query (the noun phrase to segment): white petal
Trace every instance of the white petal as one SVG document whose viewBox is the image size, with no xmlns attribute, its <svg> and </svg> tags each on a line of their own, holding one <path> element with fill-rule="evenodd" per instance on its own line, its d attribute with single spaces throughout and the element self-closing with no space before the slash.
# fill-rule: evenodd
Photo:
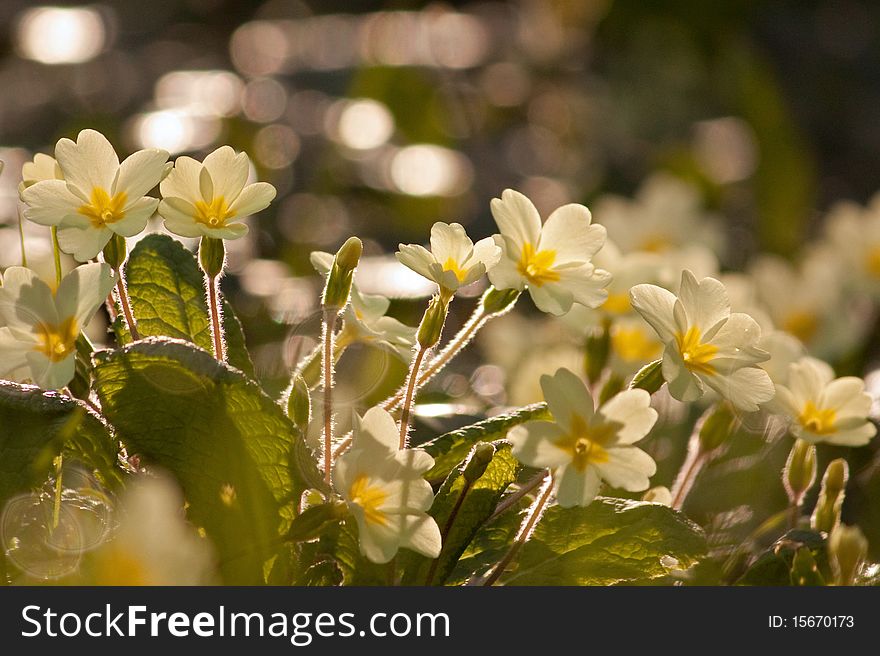
<svg viewBox="0 0 880 656">
<path fill-rule="evenodd" d="M 83 204 L 82 200 L 69 191 L 65 182 L 60 180 L 46 180 L 32 185 L 23 191 L 22 197 L 27 206 L 24 211 L 25 218 L 37 224 L 51 226 L 60 224 L 64 218 L 77 214 L 78 210 Z"/>
<path fill-rule="evenodd" d="M 266 208 L 276 196 L 276 190 L 273 185 L 263 182 L 259 182 L 247 186 L 241 192 L 229 209 L 233 217 L 244 217 L 252 215 Z"/>
<path fill-rule="evenodd" d="M 701 376 L 702 381 L 728 400 L 738 409 L 749 412 L 757 411 L 760 404 L 769 402 L 775 396 L 775 388 L 766 371 L 758 367 L 744 367 L 728 375 Z"/>
<path fill-rule="evenodd" d="M 202 164 L 190 157 L 182 156 L 175 160 L 173 170 L 160 182 L 160 191 L 163 197 L 178 197 L 192 204 L 202 199 L 199 188 L 199 179 L 202 168 Z"/>
<path fill-rule="evenodd" d="M 26 355 L 31 372 L 35 384 L 45 390 L 57 390 L 63 388 L 73 379 L 75 371 L 75 355 L 72 354 L 60 362 L 53 362 L 40 352 L 32 351 Z"/>
<path fill-rule="evenodd" d="M 101 133 L 93 130 L 84 130 L 79 133 L 76 143 L 68 139 L 60 139 L 56 145 L 55 154 L 66 181 L 76 187 L 88 198 L 94 188 L 100 188 L 110 192 L 119 166 L 119 160 L 111 144 Z"/>
<path fill-rule="evenodd" d="M 81 228 L 62 224 L 57 230 L 59 245 L 62 251 L 72 255 L 78 262 L 86 262 L 97 256 L 112 237 L 113 233 L 109 228 Z"/>
<path fill-rule="evenodd" d="M 366 521 L 363 511 L 357 505 L 349 504 L 357 522 L 359 531 L 359 544 L 361 553 L 372 562 L 382 564 L 389 562 L 397 552 L 399 547 L 399 533 L 393 525 L 380 525 Z"/>
<path fill-rule="evenodd" d="M 512 240 L 506 239 L 500 235 L 495 235 L 493 239 L 496 245 L 501 248 L 501 256 L 498 263 L 488 271 L 489 281 L 498 289 L 513 289 L 522 290 L 525 285 L 525 280 L 518 270 L 519 253 L 515 252 Z"/>
<path fill-rule="evenodd" d="M 573 295 L 570 290 L 563 286 L 550 282 L 540 286 L 532 285 L 528 287 L 529 293 L 536 307 L 543 312 L 557 316 L 562 316 L 570 311 L 574 301 Z"/>
<path fill-rule="evenodd" d="M 650 485 L 649 479 L 656 473 L 656 464 L 651 456 L 636 447 L 608 448 L 609 461 L 595 465 L 601 478 L 614 487 L 620 488 L 632 492 L 645 491 Z"/>
<path fill-rule="evenodd" d="M 556 422 L 566 430 L 571 430 L 576 417 L 584 418 L 588 423 L 594 412 L 593 400 L 589 391 L 585 384 L 576 374 L 565 368 L 559 368 L 553 376 L 542 375 L 540 381 L 543 394 L 549 409 Z"/>
<path fill-rule="evenodd" d="M 554 283 L 549 283 L 565 290 L 571 294 L 573 301 L 589 308 L 596 308 L 602 305 L 608 298 L 606 287 L 611 280 L 611 274 L 603 269 L 595 269 L 591 264 L 577 267 L 568 267 L 556 271 L 560 279 Z"/>
<path fill-rule="evenodd" d="M 647 284 L 641 284 L 633 287 L 630 292 L 631 302 L 634 308 L 653 328 L 663 342 L 667 342 L 673 339 L 676 332 L 676 327 L 674 319 L 674 307 L 676 300 L 675 295 L 665 289 L 655 285 Z"/>
<path fill-rule="evenodd" d="M 468 264 L 472 264 L 478 262 L 483 264 L 487 271 L 496 266 L 501 258 L 501 248 L 495 242 L 494 237 L 488 237 L 478 241 L 474 245 L 472 254 Z"/>
<path fill-rule="evenodd" d="M 827 363 L 811 357 L 805 357 L 790 366 L 790 374 L 787 386 L 791 391 L 800 408 L 808 401 L 817 403 L 826 385 L 834 379 L 833 369 Z"/>
<path fill-rule="evenodd" d="M 129 204 L 136 202 L 148 192 L 158 185 L 164 174 L 166 163 L 169 155 L 167 151 L 156 149 L 145 149 L 134 153 L 124 160 L 120 166 L 114 188 L 112 193 L 124 192 L 127 197 L 126 210 Z"/>
<path fill-rule="evenodd" d="M 0 327 L 0 378 L 22 383 L 31 378 L 30 371 L 26 356 L 32 347 L 32 343 L 18 340 L 7 327 Z"/>
<path fill-rule="evenodd" d="M 591 224 L 590 212 L 585 206 L 577 204 L 567 204 L 554 211 L 547 220 L 542 229 L 540 240 L 537 250 L 554 250 L 556 255 L 554 262 L 555 266 L 571 263 L 589 263 L 594 254 L 602 248 L 606 239 L 606 230 L 604 226 Z"/>
<path fill-rule="evenodd" d="M 3 285 L 0 289 L 0 317 L 19 339 L 30 339 L 33 331 L 33 327 L 42 324 L 57 325 L 59 321 L 52 289 L 31 270 L 23 267 L 8 267 L 3 276 Z"/>
<path fill-rule="evenodd" d="M 556 497 L 557 503 L 564 508 L 576 506 L 587 506 L 595 498 L 598 493 L 600 482 L 599 474 L 594 467 L 588 466 L 582 473 L 571 466 L 566 466 L 559 469 L 555 475 Z"/>
<path fill-rule="evenodd" d="M 379 407 L 372 407 L 360 419 L 356 421 L 352 447 L 356 449 L 367 449 L 379 447 L 384 449 L 390 455 L 398 451 L 399 441 L 399 430 L 392 416 L 386 411 Z"/>
<path fill-rule="evenodd" d="M 204 168 L 209 172 L 213 186 L 213 194 L 215 198 L 222 197 L 229 202 L 238 197 L 242 190 L 247 180 L 249 169 L 249 159 L 245 153 L 236 154 L 230 146 L 222 146 L 206 156 L 203 162 Z"/>
<path fill-rule="evenodd" d="M 705 278 L 698 282 L 692 272 L 686 270 L 682 272 L 681 287 L 678 296 L 687 315 L 689 325 L 696 326 L 703 335 L 718 322 L 730 316 L 730 303 L 726 289 L 721 282 L 713 278 Z"/>
<path fill-rule="evenodd" d="M 876 426 L 872 423 L 867 421 L 858 427 L 846 430 L 841 430 L 829 435 L 821 437 L 821 441 L 836 445 L 842 446 L 859 447 L 869 443 L 877 432 Z"/>
<path fill-rule="evenodd" d="M 639 389 L 633 389 L 621 392 L 610 399 L 599 409 L 599 413 L 608 420 L 621 424 L 622 426 L 617 433 L 616 444 L 629 444 L 637 441 L 645 437 L 653 427 L 658 417 L 657 411 L 650 407 L 651 397 L 647 391 Z"/>
<path fill-rule="evenodd" d="M 473 249 L 473 243 L 461 225 L 457 223 L 448 224 L 436 221 L 432 227 L 430 240 L 432 257 L 439 263 L 444 266 L 450 258 L 457 265 L 462 265 L 471 256 Z"/>
<path fill-rule="evenodd" d="M 106 299 L 115 283 L 115 278 L 109 265 L 102 263 L 90 263 L 75 268 L 63 278 L 56 294 L 56 302 L 60 318 L 75 317 L 78 328 L 83 329 Z"/>
<path fill-rule="evenodd" d="M 512 189 L 507 189 L 502 194 L 501 199 L 496 198 L 492 200 L 490 205 L 491 211 L 502 235 L 511 239 L 517 253 L 521 252 L 524 244 L 529 243 L 537 247 L 541 232 L 541 222 L 540 217 L 534 205 L 526 196 Z"/>
<path fill-rule="evenodd" d="M 142 232 L 146 227 L 148 221 L 155 212 L 159 204 L 159 199 L 148 197 L 141 197 L 138 201 L 128 207 L 123 218 L 107 225 L 113 232 L 124 237 L 132 237 Z"/>
<path fill-rule="evenodd" d="M 838 420 L 851 417 L 866 418 L 870 412 L 872 401 L 871 396 L 865 392 L 865 384 L 861 378 L 853 377 L 843 377 L 832 381 L 827 385 L 817 403 L 818 407 L 835 409 Z"/>
<path fill-rule="evenodd" d="M 442 545 L 440 530 L 434 518 L 423 514 L 415 516 L 408 516 L 404 518 L 405 523 L 400 543 L 402 547 L 409 548 L 429 558 L 435 558 L 439 556 Z"/>
<path fill-rule="evenodd" d="M 430 251 L 419 245 L 413 245 L 399 244 L 399 250 L 396 254 L 397 259 L 403 264 L 426 278 L 435 282 L 440 282 L 435 277 L 432 265 L 436 263 Z"/>
<path fill-rule="evenodd" d="M 741 313 L 732 313 L 709 342 L 718 349 L 716 357 L 735 360 L 742 363 L 753 364 L 768 360 L 770 355 L 757 347 L 761 334 L 761 329 L 755 320 L 747 314 Z"/>
<path fill-rule="evenodd" d="M 668 343 L 664 352 L 662 363 L 662 370 L 663 376 L 667 383 L 670 394 L 676 399 L 683 402 L 694 402 L 703 396 L 705 390 L 702 381 L 686 367 L 676 344 Z"/>
<path fill-rule="evenodd" d="M 513 445 L 512 453 L 519 461 L 528 466 L 542 468 L 548 467 L 553 468 L 559 467 L 571 461 L 571 456 L 555 445 L 558 440 L 564 436 L 564 432 L 557 424 L 546 421 L 533 421 L 515 427 L 508 433 L 507 438 Z"/>
</svg>

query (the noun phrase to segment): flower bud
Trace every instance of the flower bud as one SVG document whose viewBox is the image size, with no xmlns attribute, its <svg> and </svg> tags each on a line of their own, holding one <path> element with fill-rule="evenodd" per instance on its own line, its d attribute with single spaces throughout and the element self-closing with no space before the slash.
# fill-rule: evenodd
<svg viewBox="0 0 880 656">
<path fill-rule="evenodd" d="M 861 530 L 856 526 L 849 527 L 841 524 L 832 531 L 828 540 L 828 547 L 832 568 L 834 572 L 836 585 L 852 585 L 867 555 L 868 547 L 868 542 Z"/>
<path fill-rule="evenodd" d="M 699 432 L 700 448 L 703 453 L 711 452 L 721 446 L 733 433 L 737 426 L 737 419 L 729 403 L 720 403 L 703 423 Z"/>
<path fill-rule="evenodd" d="M 845 489 L 849 474 L 848 464 L 844 459 L 839 458 L 830 462 L 823 476 L 821 490 L 815 508 L 811 517 L 811 526 L 814 530 L 823 532 L 830 533 L 836 528 L 840 521 L 841 509 L 845 496 Z"/>
<path fill-rule="evenodd" d="M 585 345 L 585 365 L 587 378 L 591 385 L 595 385 L 600 378 L 604 370 L 607 363 L 610 351 L 610 326 L 606 325 L 599 331 L 591 332 L 587 337 Z"/>
<path fill-rule="evenodd" d="M 103 250 L 104 261 L 113 269 L 118 271 L 126 259 L 127 251 L 127 246 L 125 238 L 120 235 L 114 233 L 106 245 Z"/>
<path fill-rule="evenodd" d="M 642 367 L 635 375 L 630 385 L 630 389 L 643 389 L 652 394 L 659 390 L 665 381 L 662 372 L 662 360 L 657 360 Z"/>
<path fill-rule="evenodd" d="M 495 453 L 495 447 L 490 443 L 481 442 L 474 447 L 466 464 L 462 475 L 469 486 L 477 481 L 485 472 L 488 466 L 491 462 Z"/>
<path fill-rule="evenodd" d="M 493 287 L 489 287 L 482 297 L 482 304 L 484 313 L 488 315 L 503 313 L 512 307 L 520 295 L 521 291 L 514 289 L 506 289 L 500 290 Z"/>
<path fill-rule="evenodd" d="M 417 340 L 419 345 L 423 350 L 434 346 L 439 342 L 446 319 L 448 308 L 448 303 L 444 300 L 442 296 L 438 295 L 432 298 L 419 326 L 417 334 Z"/>
<path fill-rule="evenodd" d="M 297 374 L 293 379 L 289 396 L 287 402 L 287 414 L 294 424 L 301 432 L 305 433 L 309 425 L 311 418 L 311 405 L 309 387 L 302 375 Z"/>
<path fill-rule="evenodd" d="M 819 569 L 814 556 L 809 547 L 803 545 L 794 554 L 791 567 L 790 578 L 792 586 L 821 586 L 825 585 L 825 581 Z"/>
<path fill-rule="evenodd" d="M 218 239 L 207 237 L 202 237 L 199 248 L 199 261 L 202 269 L 209 277 L 214 278 L 218 276 L 223 270 L 225 262 L 225 245 L 222 239 Z"/>
<path fill-rule="evenodd" d="M 340 310 L 346 306 L 349 300 L 354 272 L 358 264 L 363 248 L 361 240 L 356 237 L 351 237 L 340 247 L 335 256 L 326 281 L 322 299 L 322 304 L 325 309 L 335 309 Z"/>
<path fill-rule="evenodd" d="M 816 454 L 816 449 L 814 445 L 798 439 L 792 448 L 783 471 L 783 483 L 792 504 L 799 504 L 805 492 L 810 489 L 815 481 L 817 471 Z"/>
</svg>

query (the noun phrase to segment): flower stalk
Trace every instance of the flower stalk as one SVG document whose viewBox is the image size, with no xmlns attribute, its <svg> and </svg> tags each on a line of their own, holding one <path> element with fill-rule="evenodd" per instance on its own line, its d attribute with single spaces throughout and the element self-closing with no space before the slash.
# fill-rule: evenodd
<svg viewBox="0 0 880 656">
<path fill-rule="evenodd" d="M 209 237 L 202 237 L 199 248 L 199 259 L 200 265 L 205 275 L 206 289 L 211 325 L 211 331 L 215 358 L 221 362 L 226 362 L 226 350 L 218 282 L 225 267 L 225 245 L 222 239 L 217 239 Z"/>
</svg>

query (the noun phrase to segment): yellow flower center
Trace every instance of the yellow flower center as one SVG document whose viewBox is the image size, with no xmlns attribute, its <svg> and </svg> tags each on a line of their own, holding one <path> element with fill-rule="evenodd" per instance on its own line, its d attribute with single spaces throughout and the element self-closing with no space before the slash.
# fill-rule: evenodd
<svg viewBox="0 0 880 656">
<path fill-rule="evenodd" d="M 459 282 L 463 281 L 467 275 L 467 269 L 460 268 L 458 263 L 453 257 L 449 257 L 443 265 L 443 270 L 453 272 Z"/>
<path fill-rule="evenodd" d="M 717 347 L 711 344 L 704 344 L 700 342 L 701 332 L 696 326 L 691 326 L 683 336 L 680 332 L 676 332 L 676 341 L 683 360 L 688 369 L 693 372 L 711 376 L 715 374 L 716 370 L 710 363 L 718 351 Z"/>
<path fill-rule="evenodd" d="M 600 308 L 612 314 L 625 314 L 629 312 L 631 308 L 629 296 L 625 293 L 619 293 L 615 294 L 610 294 L 605 302 Z"/>
<path fill-rule="evenodd" d="M 659 342 L 650 338 L 646 331 L 636 328 L 617 328 L 612 332 L 611 339 L 613 351 L 625 362 L 638 362 L 656 359 L 661 354 L 661 346 Z"/>
<path fill-rule="evenodd" d="M 75 318 L 71 317 L 56 325 L 41 323 L 35 328 L 39 342 L 33 349 L 42 353 L 52 362 L 59 362 L 64 360 L 75 351 L 75 344 L 79 331 Z"/>
<path fill-rule="evenodd" d="M 646 236 L 642 241 L 640 250 L 653 253 L 657 253 L 669 250 L 672 245 L 670 241 L 663 235 L 656 234 Z"/>
<path fill-rule="evenodd" d="M 600 423 L 589 426 L 582 417 L 577 415 L 572 418 L 572 431 L 564 436 L 556 445 L 572 457 L 572 465 L 577 471 L 582 472 L 591 464 L 599 464 L 608 462 L 610 456 L 604 446 L 617 434 L 618 425 L 613 423 Z"/>
<path fill-rule="evenodd" d="M 793 311 L 782 321 L 782 328 L 805 343 L 810 341 L 814 336 L 818 328 L 818 320 L 815 314 L 807 311 Z"/>
<path fill-rule="evenodd" d="M 880 245 L 874 246 L 869 250 L 865 259 L 865 267 L 870 275 L 876 278 L 880 278 Z"/>
<path fill-rule="evenodd" d="M 388 496 L 380 485 L 372 483 L 367 475 L 359 475 L 353 482 L 349 490 L 349 500 L 363 509 L 365 518 L 368 523 L 384 526 L 388 524 L 387 516 L 381 509 Z"/>
<path fill-rule="evenodd" d="M 833 409 L 820 409 L 811 401 L 807 401 L 798 419 L 803 428 L 817 435 L 825 435 L 835 433 L 835 425 L 836 411 Z"/>
<path fill-rule="evenodd" d="M 226 226 L 226 221 L 234 215 L 230 211 L 224 196 L 215 197 L 210 204 L 200 200 L 195 203 L 196 215 L 194 220 L 205 225 L 210 228 L 222 228 Z"/>
<path fill-rule="evenodd" d="M 116 222 L 124 218 L 125 214 L 123 210 L 127 199 L 126 192 L 119 192 L 111 197 L 107 191 L 99 187 L 94 187 L 91 193 L 89 204 L 84 204 L 77 209 L 79 213 L 87 217 L 94 228 L 103 228 L 108 224 Z"/>
<path fill-rule="evenodd" d="M 556 250 L 544 250 L 535 252 L 534 247 L 531 243 L 526 243 L 523 247 L 521 258 L 518 264 L 518 270 L 521 275 L 527 279 L 530 284 L 539 287 L 548 282 L 554 282 L 560 280 L 560 275 L 552 269 L 553 264 L 556 258 Z"/>
</svg>

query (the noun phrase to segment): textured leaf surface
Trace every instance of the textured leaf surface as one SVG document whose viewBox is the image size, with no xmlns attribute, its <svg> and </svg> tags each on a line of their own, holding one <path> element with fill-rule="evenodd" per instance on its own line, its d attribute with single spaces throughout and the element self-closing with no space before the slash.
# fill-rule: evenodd
<svg viewBox="0 0 880 656">
<path fill-rule="evenodd" d="M 172 473 L 181 484 L 188 503 L 189 518 L 204 529 L 217 547 L 222 574 L 227 583 L 259 583 L 262 579 L 263 563 L 271 556 L 292 512 L 292 497 L 295 487 L 290 459 L 294 427 L 281 409 L 241 372 L 221 364 L 205 352 L 183 341 L 149 338 L 117 351 L 101 351 L 95 354 L 96 386 L 105 414 L 129 449 Z"/>
<path fill-rule="evenodd" d="M 523 407 L 512 412 L 500 415 L 442 435 L 419 446 L 435 458 L 435 466 L 424 475 L 429 482 L 436 483 L 444 480 L 449 474 L 468 454 L 473 445 L 480 441 L 489 442 L 503 438 L 511 428 L 529 421 L 549 418 L 549 413 L 544 402 Z"/>
<path fill-rule="evenodd" d="M 213 349 L 208 312 L 205 296 L 204 277 L 193 254 L 179 242 L 166 235 L 152 234 L 139 241 L 132 251 L 125 268 L 128 293 L 141 337 L 165 336 L 189 341 L 210 353 Z M 242 328 L 231 307 L 224 299 L 223 304 L 224 328 L 226 336 L 229 363 L 253 378 L 255 372 L 246 347 Z M 122 321 L 117 319 L 115 329 L 121 344 L 131 343 L 131 338 Z"/>
<path fill-rule="evenodd" d="M 563 508 L 554 505 L 547 510 L 538 524 L 532 537 L 524 546 L 509 573 L 502 577 L 501 582 L 508 585 L 605 585 L 666 575 L 670 568 L 686 568 L 697 562 L 706 552 L 706 541 L 702 530 L 682 514 L 663 505 L 612 498 L 600 497 L 586 507 Z"/>
</svg>

